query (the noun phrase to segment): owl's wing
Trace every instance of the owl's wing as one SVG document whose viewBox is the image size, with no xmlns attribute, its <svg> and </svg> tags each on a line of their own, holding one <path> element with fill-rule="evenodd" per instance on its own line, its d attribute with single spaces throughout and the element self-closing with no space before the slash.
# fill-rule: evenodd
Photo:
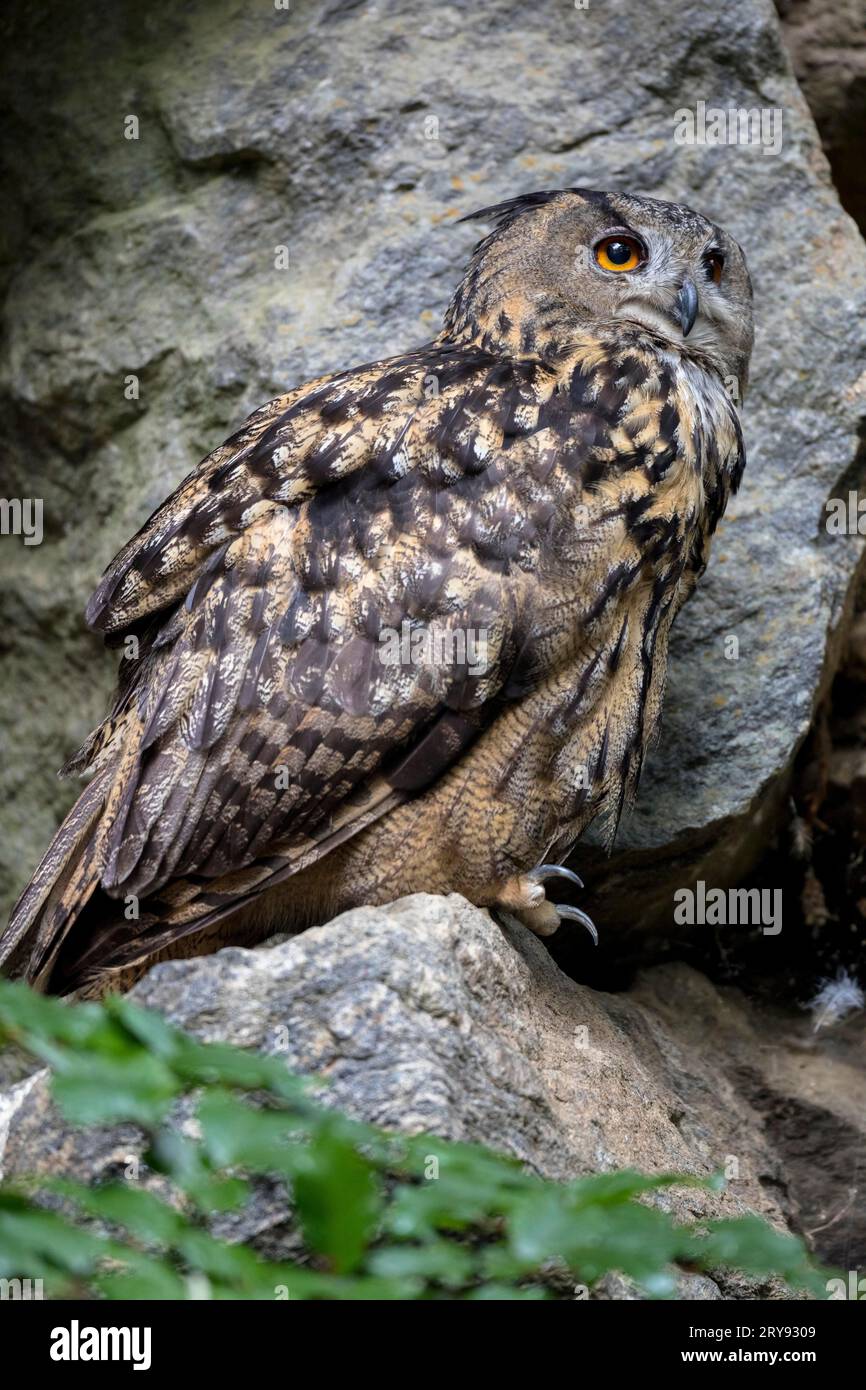
<svg viewBox="0 0 866 1390">
<path fill-rule="evenodd" d="M 112 638 L 138 634 L 139 648 L 115 711 L 82 759 L 98 768 L 122 744 L 124 754 L 101 858 L 101 886 L 112 895 L 149 896 L 180 877 L 215 879 L 256 864 L 256 891 L 266 884 L 269 868 L 305 864 L 402 798 L 433 782 L 490 719 L 520 658 L 528 574 L 509 562 L 546 522 L 513 497 L 504 468 L 488 465 L 533 395 L 532 372 L 516 370 L 475 349 L 435 349 L 331 378 L 262 411 L 185 482 L 109 567 L 88 609 L 89 620 Z M 241 898 L 252 880 L 240 877 Z"/>
<path fill-rule="evenodd" d="M 267 405 L 187 479 L 110 565 L 88 608 L 88 620 L 124 651 L 116 706 L 68 768 L 95 774 L 42 860 L 0 940 L 0 966 L 45 983 L 73 926 L 72 975 L 84 968 L 85 956 L 168 941 L 235 910 L 277 880 L 297 871 L 399 801 L 436 780 L 519 687 L 526 644 L 523 622 L 534 572 L 526 557 L 538 551 L 552 508 L 532 495 L 533 481 L 510 466 L 509 444 L 539 426 L 539 385 L 550 395 L 553 376 L 541 363 L 508 363 L 472 346 L 433 344 L 416 354 L 333 376 Z M 114 922 L 96 890 L 118 899 L 143 898 L 141 917 Z"/>
</svg>

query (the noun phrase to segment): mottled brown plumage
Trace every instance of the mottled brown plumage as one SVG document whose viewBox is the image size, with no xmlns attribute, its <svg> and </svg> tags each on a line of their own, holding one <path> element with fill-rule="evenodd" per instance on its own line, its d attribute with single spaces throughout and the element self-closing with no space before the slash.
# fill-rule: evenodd
<svg viewBox="0 0 866 1390">
<path fill-rule="evenodd" d="M 525 197 L 486 211 L 496 229 L 478 246 L 437 340 L 418 351 L 314 381 L 264 406 L 189 476 L 110 565 L 87 609 L 88 622 L 125 650 L 115 707 L 68 768 L 94 775 L 19 902 L 0 945 L 4 968 L 50 990 L 92 993 L 129 983 L 153 961 L 305 926 L 352 904 L 387 901 L 410 890 L 459 891 L 478 904 L 507 906 L 538 932 L 553 930 L 559 916 L 529 872 L 540 860 L 560 857 L 600 811 L 613 829 L 634 790 L 660 708 L 670 624 L 706 564 L 709 539 L 743 468 L 742 440 L 727 381 L 744 391 L 751 343 L 751 293 L 742 253 L 725 233 L 686 208 L 622 195 L 569 190 Z M 385 660 L 385 638 L 392 633 L 457 640 L 449 659 Z M 630 272 L 611 265 L 606 253 L 616 235 L 641 247 L 642 263 Z M 483 662 L 463 646 L 467 632 L 486 647 Z"/>
</svg>

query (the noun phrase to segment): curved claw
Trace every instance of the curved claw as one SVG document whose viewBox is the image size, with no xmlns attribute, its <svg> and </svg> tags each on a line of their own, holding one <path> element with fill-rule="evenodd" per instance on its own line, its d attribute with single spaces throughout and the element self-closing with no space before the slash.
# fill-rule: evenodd
<svg viewBox="0 0 866 1390">
<path fill-rule="evenodd" d="M 543 882 L 550 878 L 561 877 L 566 879 L 583 889 L 585 885 L 578 875 L 569 869 L 559 864 L 541 864 L 528 873 L 528 877 L 537 882 Z"/>
<path fill-rule="evenodd" d="M 591 918 L 578 908 L 568 904 L 555 904 L 555 910 L 561 917 L 577 921 L 584 926 L 592 938 L 595 945 L 599 944 L 598 932 Z"/>
</svg>

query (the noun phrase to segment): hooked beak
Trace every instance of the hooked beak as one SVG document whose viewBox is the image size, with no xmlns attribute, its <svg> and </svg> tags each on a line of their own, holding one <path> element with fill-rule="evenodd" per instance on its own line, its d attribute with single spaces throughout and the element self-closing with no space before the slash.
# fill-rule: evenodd
<svg viewBox="0 0 866 1390">
<path fill-rule="evenodd" d="M 684 337 L 688 336 L 694 324 L 698 311 L 699 303 L 697 289 L 691 278 L 687 277 L 683 282 L 674 302 L 674 317 L 680 325 Z"/>
</svg>

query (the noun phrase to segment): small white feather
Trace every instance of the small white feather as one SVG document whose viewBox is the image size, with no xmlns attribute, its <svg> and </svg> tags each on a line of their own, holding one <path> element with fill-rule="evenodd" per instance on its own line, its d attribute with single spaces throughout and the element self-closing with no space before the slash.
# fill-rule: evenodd
<svg viewBox="0 0 866 1390">
<path fill-rule="evenodd" d="M 863 1009 L 866 1004 L 866 996 L 857 981 L 841 966 L 834 979 L 827 978 L 820 981 L 817 993 L 807 1006 L 813 1015 L 813 1030 L 817 1033 L 821 1028 L 833 1026 L 852 1013 Z"/>
</svg>

